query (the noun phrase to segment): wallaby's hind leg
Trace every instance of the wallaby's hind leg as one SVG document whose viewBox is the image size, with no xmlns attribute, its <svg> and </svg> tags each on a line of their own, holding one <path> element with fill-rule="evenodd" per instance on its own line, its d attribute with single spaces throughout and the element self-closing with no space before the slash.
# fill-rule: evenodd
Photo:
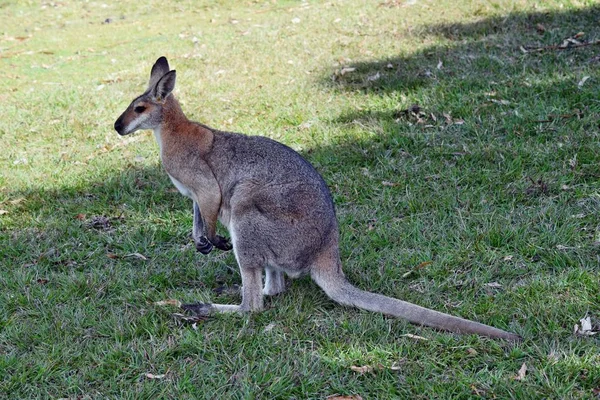
<svg viewBox="0 0 600 400">
<path fill-rule="evenodd" d="M 285 280 L 283 272 L 267 267 L 265 270 L 265 284 L 263 290 L 264 295 L 272 296 L 280 293 L 285 291 Z"/>
<path fill-rule="evenodd" d="M 183 309 L 192 312 L 196 314 L 205 316 L 215 312 L 223 313 L 232 312 L 240 312 L 259 311 L 263 310 L 262 276 L 262 272 L 261 268 L 240 268 L 242 280 L 242 303 L 239 305 L 202 303 L 186 304 L 181 305 Z"/>
</svg>

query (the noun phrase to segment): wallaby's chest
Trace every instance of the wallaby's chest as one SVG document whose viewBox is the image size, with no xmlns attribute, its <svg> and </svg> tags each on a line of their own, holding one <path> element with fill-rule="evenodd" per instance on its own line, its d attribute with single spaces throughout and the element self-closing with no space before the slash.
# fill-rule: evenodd
<svg viewBox="0 0 600 400">
<path fill-rule="evenodd" d="M 163 156 L 164 150 L 163 145 L 164 147 L 161 129 L 162 128 L 158 127 L 154 130 L 154 135 L 156 140 L 159 147 L 160 155 L 168 175 L 174 185 L 178 190 L 181 194 L 187 197 L 192 198 L 192 193 L 190 189 L 174 176 L 170 170 L 169 165 L 164 162 Z"/>
</svg>

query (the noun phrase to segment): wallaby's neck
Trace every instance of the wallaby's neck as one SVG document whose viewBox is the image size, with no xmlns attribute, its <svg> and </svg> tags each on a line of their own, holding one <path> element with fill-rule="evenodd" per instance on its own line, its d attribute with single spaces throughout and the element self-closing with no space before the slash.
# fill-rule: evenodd
<svg viewBox="0 0 600 400">
<path fill-rule="evenodd" d="M 165 103 L 163 106 L 163 120 L 162 124 L 164 130 L 164 127 L 174 126 L 173 127 L 183 124 L 187 124 L 190 122 L 184 113 L 179 103 L 172 93 L 165 99 Z"/>
<path fill-rule="evenodd" d="M 181 140 L 185 138 L 192 138 L 195 145 L 199 147 L 202 154 L 211 150 L 214 135 L 211 130 L 194 122 L 189 120 L 184 113 L 179 103 L 172 94 L 167 97 L 163 106 L 162 122 L 154 130 L 154 135 L 160 148 L 162 155 L 163 145 L 172 139 L 177 138 Z"/>
</svg>

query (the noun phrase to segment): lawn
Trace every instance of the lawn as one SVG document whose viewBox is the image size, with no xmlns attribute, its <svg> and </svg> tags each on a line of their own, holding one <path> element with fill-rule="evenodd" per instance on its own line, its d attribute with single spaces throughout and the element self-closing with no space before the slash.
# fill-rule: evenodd
<svg viewBox="0 0 600 400">
<path fill-rule="evenodd" d="M 317 399 L 594 398 L 600 394 L 599 337 L 590 334 L 600 329 L 600 5 L 589 0 L 527 2 L 523 0 L 467 1 L 400 0 L 303 2 L 291 1 L 161 1 L 129 2 L 0 0 L 0 136 L 3 146 L 0 156 L 0 398 L 141 399 Z M 158 148 L 151 131 L 120 138 L 112 124 L 132 99 L 145 91 L 152 62 L 164 54 L 177 72 L 176 94 L 189 117 L 218 129 L 271 137 L 299 151 L 320 171 L 332 192 L 340 225 L 342 262 L 349 279 L 359 287 L 519 333 L 525 340 L 518 344 L 442 332 L 335 304 L 307 277 L 291 281 L 286 293 L 266 299 L 266 311 L 253 315 L 220 315 L 191 324 L 174 315 L 182 311 L 164 300 L 238 302 L 240 278 L 233 254 L 216 250 L 205 256 L 196 252 L 190 236 L 192 220 L 191 202 L 176 192 L 159 162 Z M 590 317 L 591 331 L 574 333 L 584 317 Z"/>
</svg>

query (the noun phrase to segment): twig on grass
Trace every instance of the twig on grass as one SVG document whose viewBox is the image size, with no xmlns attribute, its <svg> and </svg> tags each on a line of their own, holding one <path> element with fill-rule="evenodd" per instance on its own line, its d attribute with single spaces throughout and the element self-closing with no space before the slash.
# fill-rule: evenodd
<svg viewBox="0 0 600 400">
<path fill-rule="evenodd" d="M 550 50 L 564 50 L 583 47 L 595 45 L 600 45 L 600 40 L 591 41 L 591 42 L 582 41 L 576 40 L 580 38 L 585 34 L 582 32 L 580 32 L 575 35 L 566 39 L 564 39 L 562 43 L 558 45 L 540 46 L 521 46 L 520 49 L 525 53 L 540 52 Z"/>
</svg>

